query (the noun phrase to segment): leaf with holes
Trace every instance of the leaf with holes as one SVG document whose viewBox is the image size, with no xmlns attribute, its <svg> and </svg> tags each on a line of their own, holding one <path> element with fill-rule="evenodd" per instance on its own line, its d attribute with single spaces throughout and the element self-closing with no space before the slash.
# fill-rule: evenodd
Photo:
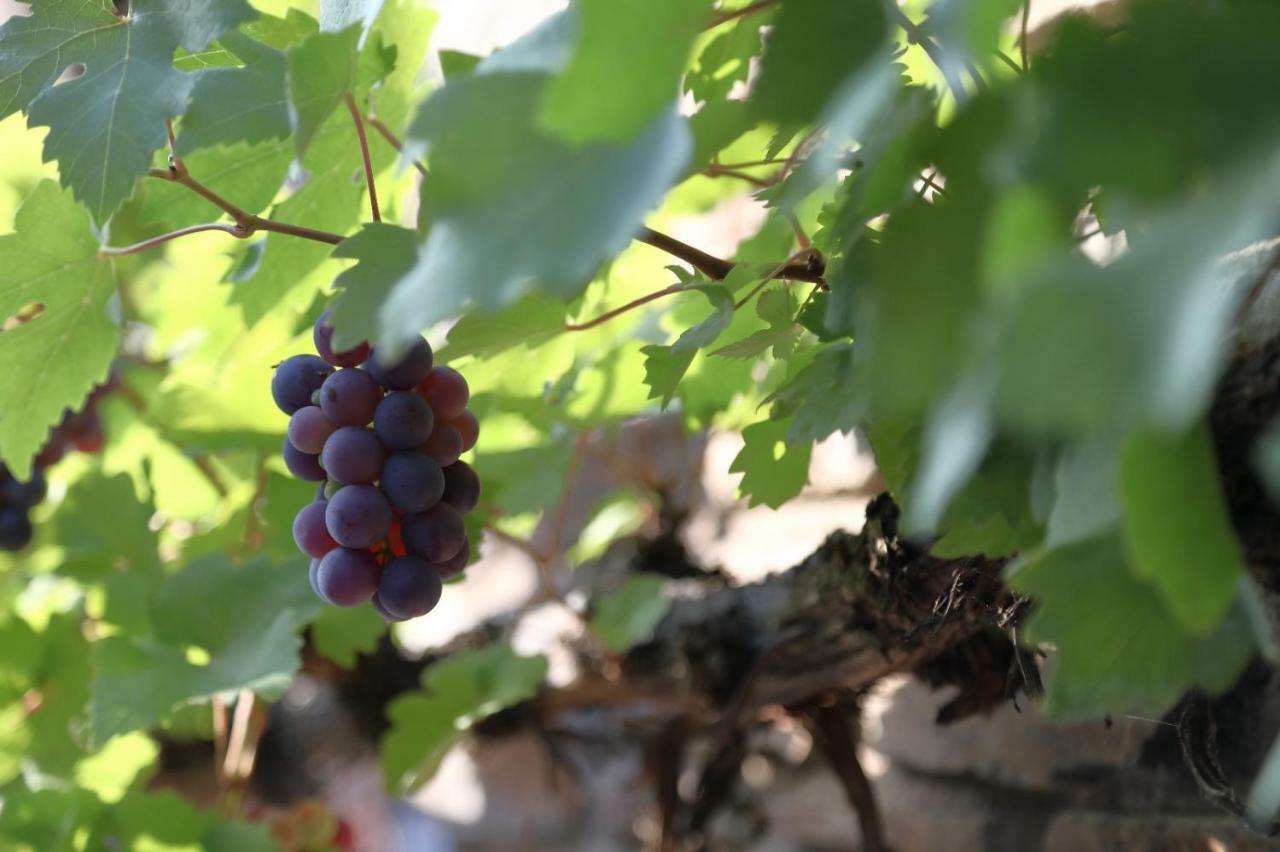
<svg viewBox="0 0 1280 852">
<path fill-rule="evenodd" d="M 28 476 L 31 461 L 44 444 L 50 427 L 58 421 L 66 408 L 78 408 L 91 389 L 105 378 L 119 340 L 119 326 L 108 305 L 116 291 L 112 265 L 101 256 L 87 216 L 68 194 L 49 181 L 41 182 L 15 215 L 15 232 L 0 238 L 0 314 L 14 324 L 0 334 L 0 360 L 16 379 L 0 385 L 0 455 L 19 478 Z"/>
<path fill-rule="evenodd" d="M 194 77 L 172 67 L 175 48 L 199 51 L 220 35 L 255 15 L 246 0 L 134 0 L 128 18 L 116 17 L 110 0 L 50 0 L 34 5 L 30 17 L 14 17 L 0 29 L 0 118 L 23 108 L 31 124 L 50 127 L 44 149 L 46 158 L 58 160 L 62 182 L 89 208 L 97 222 L 104 222 L 130 194 L 135 180 L 150 168 L 153 153 L 166 143 L 165 121 L 183 113 Z M 54 87 L 54 82 L 75 62 L 86 66 L 83 74 Z"/>
</svg>

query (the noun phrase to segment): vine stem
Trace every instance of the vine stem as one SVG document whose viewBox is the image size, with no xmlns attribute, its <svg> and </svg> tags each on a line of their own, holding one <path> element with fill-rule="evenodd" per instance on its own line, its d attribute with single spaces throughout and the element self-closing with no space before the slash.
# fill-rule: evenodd
<svg viewBox="0 0 1280 852">
<path fill-rule="evenodd" d="M 1023 6 L 1020 27 L 1020 47 L 1022 67 L 1024 72 L 1029 71 L 1028 25 L 1031 6 L 1031 0 L 1025 0 Z"/>
<path fill-rule="evenodd" d="M 620 315 L 663 297 L 680 292 L 684 292 L 687 288 L 682 284 L 676 284 L 633 300 L 619 307 L 606 312 L 588 321 L 580 323 L 565 323 L 563 327 L 565 331 L 582 331 L 594 328 Z"/>
<path fill-rule="evenodd" d="M 404 153 L 404 146 L 400 139 L 387 127 L 385 123 L 375 117 L 370 116 L 367 119 L 368 124 L 372 127 L 396 150 L 402 154 Z M 415 158 L 411 162 L 418 172 L 425 177 L 428 174 L 425 165 Z"/>
<path fill-rule="evenodd" d="M 374 222 L 382 222 L 379 206 L 373 167 L 365 128 L 361 113 L 352 94 L 348 91 L 345 96 L 346 105 L 354 123 L 359 143 L 368 191 L 368 195 L 372 218 Z"/>
<path fill-rule="evenodd" d="M 242 239 L 249 235 L 237 225 L 230 225 L 222 223 L 209 223 L 180 229 L 148 239 L 132 245 L 120 247 L 103 246 L 99 251 L 99 255 L 112 256 L 122 256 L 138 253 L 184 236 L 207 231 L 220 231 Z"/>
</svg>

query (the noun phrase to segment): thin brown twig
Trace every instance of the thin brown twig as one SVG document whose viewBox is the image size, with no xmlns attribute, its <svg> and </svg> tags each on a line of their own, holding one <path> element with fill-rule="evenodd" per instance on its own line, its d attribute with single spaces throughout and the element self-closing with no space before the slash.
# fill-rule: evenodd
<svg viewBox="0 0 1280 852">
<path fill-rule="evenodd" d="M 758 0 L 738 9 L 720 13 L 714 16 L 704 29 L 711 29 L 737 19 L 763 10 L 776 4 L 777 0 Z"/>
<path fill-rule="evenodd" d="M 801 258 L 811 254 L 812 250 L 808 248 L 802 248 L 777 267 L 749 291 L 747 295 L 733 305 L 735 311 L 739 309 L 746 304 L 766 286 L 770 281 L 780 278 L 786 279 L 785 270 L 793 263 Z"/>
<path fill-rule="evenodd" d="M 345 96 L 345 102 L 354 124 L 358 139 L 367 185 L 371 216 L 374 222 L 382 222 L 378 200 L 374 172 L 365 128 L 361 113 L 352 94 L 348 91 Z"/>
<path fill-rule="evenodd" d="M 684 284 L 675 284 L 661 290 L 653 292 L 604 313 L 588 321 L 577 323 L 566 322 L 563 326 L 564 331 L 582 331 L 594 328 L 622 314 L 663 297 L 688 290 Z"/>
<path fill-rule="evenodd" d="M 99 249 L 99 254 L 107 256 L 123 256 L 138 253 L 173 240 L 196 233 L 211 231 L 220 231 L 242 239 L 249 235 L 237 225 L 231 225 L 223 223 L 209 223 L 180 229 L 127 246 L 118 247 L 104 246 Z"/>
<path fill-rule="evenodd" d="M 1021 67 L 1010 57 L 1003 50 L 996 50 L 995 53 L 996 57 L 1007 66 L 1013 70 L 1016 74 L 1021 75 L 1025 73 L 1025 70 Z"/>
<path fill-rule="evenodd" d="M 763 188 L 773 185 L 773 181 L 748 174 L 739 170 L 714 164 L 710 164 L 703 169 L 703 174 L 708 177 L 731 177 L 751 184 L 759 188 Z"/>
<path fill-rule="evenodd" d="M 228 740 L 228 726 L 226 701 L 220 695 L 215 695 L 211 701 L 214 751 L 214 761 L 219 789 L 226 787 L 227 778 L 223 770 L 225 763 Z"/>
<path fill-rule="evenodd" d="M 169 170 L 153 169 L 148 172 L 148 176 L 181 184 L 199 195 L 235 219 L 237 230 L 227 232 L 244 239 L 257 231 L 276 232 L 335 245 L 343 241 L 342 235 L 253 215 L 222 197 L 192 177 L 181 163 L 175 163 Z M 199 226 L 205 229 L 212 229 L 205 226 Z"/>
<path fill-rule="evenodd" d="M 400 139 L 381 120 L 371 116 L 367 120 L 370 125 L 395 149 L 402 154 L 404 153 L 404 146 Z M 427 172 L 425 165 L 415 158 L 411 162 L 421 175 L 426 176 Z"/>
</svg>

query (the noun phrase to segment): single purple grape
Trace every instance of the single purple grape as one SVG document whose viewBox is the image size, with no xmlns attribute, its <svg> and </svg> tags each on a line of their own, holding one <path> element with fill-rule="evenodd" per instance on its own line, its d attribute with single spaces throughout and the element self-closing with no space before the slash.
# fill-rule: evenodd
<svg viewBox="0 0 1280 852">
<path fill-rule="evenodd" d="M 286 414 L 291 415 L 299 409 L 311 403 L 312 394 L 318 389 L 334 369 L 322 359 L 313 355 L 295 355 L 280 363 L 276 368 L 271 385 L 273 399 L 278 407 Z"/>
<path fill-rule="evenodd" d="M 315 501 L 302 507 L 295 517 L 292 529 L 295 542 L 301 552 L 314 558 L 322 557 L 338 545 L 328 531 L 326 525 L 326 503 L 322 501 Z"/>
<path fill-rule="evenodd" d="M 423 513 L 408 516 L 403 519 L 402 538 L 407 551 L 432 563 L 441 563 L 449 560 L 467 545 L 467 537 L 462 516 L 451 505 L 440 503 Z"/>
<path fill-rule="evenodd" d="M 417 392 L 429 403 L 440 420 L 452 420 L 460 415 L 466 407 L 469 400 L 469 387 L 464 377 L 454 369 L 444 366 L 432 367 L 427 375 L 417 386 Z"/>
<path fill-rule="evenodd" d="M 464 544 L 456 554 L 443 562 L 433 564 L 433 566 L 442 579 L 447 580 L 461 573 L 468 565 L 471 553 L 469 541 L 464 539 Z"/>
<path fill-rule="evenodd" d="M 376 557 L 368 550 L 339 547 L 329 552 L 320 562 L 317 569 L 316 586 L 319 597 L 339 606 L 354 606 L 368 601 L 378 588 L 379 568 Z"/>
<path fill-rule="evenodd" d="M 381 385 L 389 390 L 406 391 L 413 389 L 424 380 L 432 368 L 433 356 L 430 344 L 419 338 L 395 364 L 385 364 L 379 360 L 377 349 L 373 350 L 367 364 L 367 370 Z"/>
<path fill-rule="evenodd" d="M 373 433 L 361 427 L 346 426 L 336 430 L 327 440 L 320 456 L 320 462 L 329 479 L 345 485 L 372 483 L 379 478 L 386 455 L 386 451 Z"/>
<path fill-rule="evenodd" d="M 287 468 L 293 476 L 305 481 L 323 481 L 326 477 L 326 473 L 322 466 L 318 456 L 304 453 L 293 446 L 286 436 L 283 446 L 283 456 Z"/>
<path fill-rule="evenodd" d="M 394 392 L 389 394 L 378 403 L 373 418 L 375 432 L 384 445 L 392 450 L 409 450 L 422 445 L 431 434 L 434 420 L 432 409 L 423 398 L 412 392 Z"/>
<path fill-rule="evenodd" d="M 343 369 L 333 373 L 324 382 L 319 391 L 319 405 L 326 418 L 336 426 L 363 426 L 372 421 L 377 405 L 382 398 L 382 389 L 367 371 L 359 369 Z"/>
<path fill-rule="evenodd" d="M 332 310 L 325 310 L 317 320 L 313 329 L 313 340 L 315 347 L 321 358 L 330 364 L 340 367 L 355 367 L 365 362 L 369 355 L 371 349 L 367 343 L 362 343 L 351 349 L 340 352 L 335 352 L 332 347 L 332 341 L 334 330 L 331 320 Z"/>
<path fill-rule="evenodd" d="M 460 433 L 464 452 L 471 450 L 477 443 L 480 428 L 478 420 L 470 410 L 465 410 L 450 422 Z"/>
<path fill-rule="evenodd" d="M 297 410 L 290 418 L 287 433 L 290 442 L 299 450 L 308 454 L 318 455 L 322 451 L 324 443 L 337 427 L 324 414 L 318 406 L 309 405 Z"/>
<path fill-rule="evenodd" d="M 445 489 L 441 499 L 465 515 L 478 505 L 481 489 L 479 477 L 469 465 L 461 460 L 444 468 Z"/>
<path fill-rule="evenodd" d="M 393 454 L 387 458 L 382 471 L 380 485 L 389 502 L 395 509 L 404 514 L 412 514 L 425 511 L 440 502 L 445 486 L 445 479 L 440 467 L 429 456 L 414 452 L 402 452 Z"/>
<path fill-rule="evenodd" d="M 437 420 L 429 437 L 419 449 L 424 453 L 432 458 L 442 467 L 447 467 L 457 462 L 464 449 L 464 442 L 461 434 L 455 426 L 448 422 Z"/>
<path fill-rule="evenodd" d="M 385 539 L 390 529 L 393 517 L 390 505 L 378 489 L 367 485 L 355 485 L 342 488 L 327 504 L 325 511 L 325 526 L 332 537 L 340 546 L 352 548 L 368 548 Z"/>
<path fill-rule="evenodd" d="M 421 616 L 432 610 L 439 602 L 442 592 L 441 578 L 431 565 L 421 558 L 413 556 L 403 556 L 391 560 L 383 569 L 378 585 L 377 593 L 380 606 L 394 617 L 408 619 Z"/>
</svg>

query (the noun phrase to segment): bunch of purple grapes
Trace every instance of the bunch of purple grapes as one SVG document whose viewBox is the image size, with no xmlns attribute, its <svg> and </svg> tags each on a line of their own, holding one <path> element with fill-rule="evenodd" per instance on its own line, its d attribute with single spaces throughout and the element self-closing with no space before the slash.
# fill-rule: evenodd
<svg viewBox="0 0 1280 852">
<path fill-rule="evenodd" d="M 48 439 L 35 459 L 30 479 L 24 482 L 17 479 L 5 464 L 0 461 L 0 550 L 19 551 L 29 543 L 34 533 L 29 512 L 45 498 L 47 491 L 43 470 L 56 463 L 72 450 L 95 454 L 102 449 L 105 439 L 102 421 L 96 410 L 99 401 L 118 386 L 118 380 L 114 371 L 106 382 L 96 387 L 88 396 L 82 409 L 76 413 L 67 408 L 58 424 L 51 429 Z"/>
<path fill-rule="evenodd" d="M 481 487 L 475 471 L 458 457 L 476 444 L 480 425 L 468 408 L 469 388 L 463 376 L 448 367 L 434 366 L 431 347 L 421 338 L 394 364 L 385 364 L 367 344 L 342 352 L 334 352 L 328 311 L 315 324 L 313 338 L 318 355 L 295 355 L 277 366 L 271 389 L 277 406 L 290 417 L 284 451 L 286 466 L 298 478 L 321 483 L 315 500 L 298 511 L 292 530 L 298 549 L 311 558 L 309 578 L 319 598 L 338 606 L 354 606 L 369 601 L 387 620 L 406 620 L 428 613 L 440 600 L 443 581 L 461 572 L 469 561 L 470 547 L 462 516 L 477 506 Z"/>
</svg>

